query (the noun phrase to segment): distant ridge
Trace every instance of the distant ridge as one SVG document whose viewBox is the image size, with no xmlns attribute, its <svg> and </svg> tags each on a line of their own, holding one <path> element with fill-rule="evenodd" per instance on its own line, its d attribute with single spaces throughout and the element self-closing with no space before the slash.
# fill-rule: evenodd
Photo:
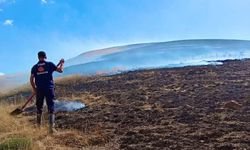
<svg viewBox="0 0 250 150">
<path fill-rule="evenodd" d="M 167 44 L 180 43 L 184 43 L 189 42 L 187 43 L 194 42 L 250 42 L 250 40 L 246 40 L 232 39 L 185 39 L 183 40 L 176 40 L 163 42 L 159 42 L 143 43 L 132 44 L 120 46 L 115 46 L 107 48 L 99 49 L 86 52 L 83 53 L 77 56 L 67 60 L 67 64 L 65 65 L 70 66 L 74 65 L 76 64 L 71 64 L 72 61 L 76 61 L 74 60 L 81 58 L 79 57 L 84 57 L 88 56 L 92 58 L 95 57 L 118 52 L 130 49 L 137 47 L 148 46 L 148 45 L 161 44 Z"/>
<path fill-rule="evenodd" d="M 144 43 L 127 45 L 98 50 L 93 51 L 84 53 L 78 56 L 73 58 L 68 61 L 68 66 L 67 70 L 65 74 L 79 73 L 82 74 L 94 74 L 98 72 L 109 72 L 113 70 L 126 70 L 151 67 L 175 67 L 189 65 L 201 65 L 208 64 L 209 61 L 212 61 L 228 59 L 239 59 L 246 58 L 250 57 L 249 51 L 250 49 L 250 40 L 219 39 L 192 39 L 190 40 L 183 40 L 163 42 Z M 148 60 L 141 61 L 145 59 Z"/>
<path fill-rule="evenodd" d="M 179 40 L 175 41 L 161 42 L 143 43 L 119 46 L 95 50 L 81 54 L 66 61 L 65 68 L 65 72 L 61 75 L 64 76 L 78 74 L 86 75 L 105 74 L 110 74 L 122 72 L 131 70 L 152 68 L 167 67 L 177 67 L 197 65 L 207 65 L 217 60 L 236 59 L 250 58 L 250 40 L 218 39 L 191 39 L 189 40 Z M 0 91 L 6 87 L 9 89 L 23 84 L 28 82 L 29 73 L 21 73 L 23 74 L 14 75 L 16 74 L 0 76 L 0 81 L 1 89 Z M 56 76 L 60 76 L 57 73 Z"/>
</svg>

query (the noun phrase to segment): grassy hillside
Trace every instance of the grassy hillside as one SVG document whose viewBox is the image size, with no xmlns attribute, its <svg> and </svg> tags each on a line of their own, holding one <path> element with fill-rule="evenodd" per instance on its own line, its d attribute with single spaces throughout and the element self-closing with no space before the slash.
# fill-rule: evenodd
<svg viewBox="0 0 250 150">
<path fill-rule="evenodd" d="M 74 112 L 58 113 L 56 118 L 57 122 L 57 127 L 60 136 L 54 136 L 55 140 L 53 144 L 65 147 L 77 148 L 108 149 L 162 149 L 166 148 L 173 149 L 249 149 L 250 138 L 249 134 L 250 129 L 249 112 L 250 105 L 249 101 L 250 97 L 250 60 L 238 61 L 225 61 L 224 65 L 216 66 L 204 66 L 164 69 L 145 70 L 130 72 L 118 75 L 103 77 L 88 77 L 74 76 L 56 80 L 56 91 L 57 99 L 80 100 L 86 103 L 88 108 Z M 18 102 L 20 98 L 29 95 L 30 90 L 27 88 L 4 96 L 4 101 L 14 102 Z M 231 100 L 239 103 L 239 107 L 228 107 Z M 31 124 L 34 123 L 34 116 L 27 115 L 30 119 L 27 123 Z M 67 131 L 75 131 L 72 133 L 62 133 Z M 31 135 L 34 144 L 36 140 Z M 27 116 L 22 116 L 25 120 Z"/>
</svg>

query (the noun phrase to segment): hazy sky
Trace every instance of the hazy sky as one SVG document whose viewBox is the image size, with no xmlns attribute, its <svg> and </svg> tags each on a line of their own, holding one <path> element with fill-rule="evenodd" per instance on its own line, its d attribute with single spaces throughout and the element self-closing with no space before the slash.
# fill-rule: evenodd
<svg viewBox="0 0 250 150">
<path fill-rule="evenodd" d="M 0 59 L 3 61 L 0 64 L 0 73 L 9 73 L 29 71 L 31 66 L 37 62 L 37 51 L 44 50 L 47 52 L 48 58 L 56 63 L 62 57 L 67 59 L 84 52 L 95 49 L 118 45 L 134 43 L 175 40 L 188 39 L 212 39 L 250 39 L 250 0 L 0 0 Z"/>
</svg>

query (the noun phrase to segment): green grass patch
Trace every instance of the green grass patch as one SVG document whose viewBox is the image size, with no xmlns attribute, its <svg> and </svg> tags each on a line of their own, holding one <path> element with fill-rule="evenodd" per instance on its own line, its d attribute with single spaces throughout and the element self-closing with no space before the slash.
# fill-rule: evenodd
<svg viewBox="0 0 250 150">
<path fill-rule="evenodd" d="M 27 138 L 11 138 L 4 141 L 4 142 L 0 144 L 0 150 L 31 150 L 32 148 L 32 140 Z"/>
</svg>

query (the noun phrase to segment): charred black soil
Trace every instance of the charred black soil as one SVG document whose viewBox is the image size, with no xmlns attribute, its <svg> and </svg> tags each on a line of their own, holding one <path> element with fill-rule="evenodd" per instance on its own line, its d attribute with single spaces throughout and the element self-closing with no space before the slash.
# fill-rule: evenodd
<svg viewBox="0 0 250 150">
<path fill-rule="evenodd" d="M 66 129 L 75 129 L 83 134 L 93 136 L 87 143 L 92 146 L 103 147 L 110 145 L 107 149 L 175 149 L 216 149 L 220 150 L 243 149 L 250 149 L 250 60 L 232 61 L 225 61 L 223 65 L 216 65 L 189 67 L 165 69 L 141 70 L 107 77 L 73 78 L 66 81 L 62 80 L 56 84 L 56 91 L 59 98 L 71 97 L 75 97 L 87 103 L 88 107 L 79 111 L 66 113 L 61 113 L 57 114 L 57 127 L 59 130 Z M 81 148 L 87 145 L 72 139 L 65 140 L 66 145 L 77 148 Z M 240 107 L 234 109 L 234 107 L 222 107 L 228 102 L 232 100 L 239 103 Z"/>
</svg>

